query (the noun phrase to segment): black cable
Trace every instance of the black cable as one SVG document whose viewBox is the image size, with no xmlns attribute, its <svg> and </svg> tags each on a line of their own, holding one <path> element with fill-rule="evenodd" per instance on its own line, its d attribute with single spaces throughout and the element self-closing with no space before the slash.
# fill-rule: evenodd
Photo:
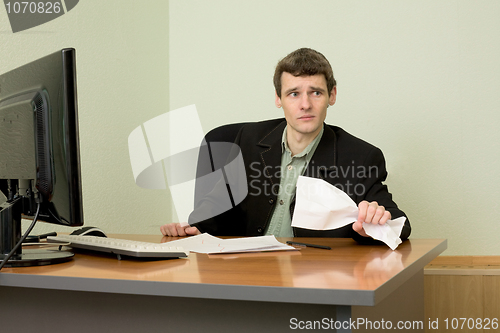
<svg viewBox="0 0 500 333">
<path fill-rule="evenodd" d="M 22 244 L 30 233 L 34 227 L 38 219 L 41 204 L 39 203 L 38 202 L 37 207 L 37 208 L 33 221 L 23 236 L 7 256 L 3 260 L 0 265 L 0 270 L 1 270 L 12 256 Z"/>
</svg>

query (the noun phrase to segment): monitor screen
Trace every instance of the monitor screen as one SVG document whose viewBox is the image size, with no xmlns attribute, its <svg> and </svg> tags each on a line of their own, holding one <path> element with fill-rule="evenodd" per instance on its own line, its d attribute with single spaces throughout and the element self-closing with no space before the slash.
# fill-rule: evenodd
<svg viewBox="0 0 500 333">
<path fill-rule="evenodd" d="M 39 211 L 38 219 L 45 222 L 72 226 L 83 226 L 83 214 L 79 146 L 79 135 L 76 84 L 76 58 L 74 49 L 64 49 L 0 75 L 0 189 L 4 195 L 0 196 L 5 202 L 0 209 L 2 215 L 0 230 L 0 244 L 4 253 L 9 245 L 1 245 L 5 243 L 14 243 L 20 234 L 19 212 L 25 216 L 34 216 L 37 207 Z M 8 212 L 4 212 L 10 203 L 11 207 L 15 201 L 18 207 Z M 14 226 L 5 226 L 11 222 Z"/>
</svg>

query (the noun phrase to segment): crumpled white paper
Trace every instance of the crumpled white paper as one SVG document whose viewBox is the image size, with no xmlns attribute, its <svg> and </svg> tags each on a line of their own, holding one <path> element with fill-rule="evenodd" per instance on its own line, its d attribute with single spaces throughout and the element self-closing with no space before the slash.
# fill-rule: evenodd
<svg viewBox="0 0 500 333">
<path fill-rule="evenodd" d="M 296 227 L 317 230 L 325 230 L 336 229 L 352 223 L 356 221 L 358 217 L 358 208 L 355 202 L 343 191 L 323 180 L 304 176 L 299 176 L 297 183 L 296 202 L 294 213 L 292 220 L 292 227 Z M 401 217 L 396 219 L 387 221 L 385 225 L 379 225 L 364 223 L 365 232 L 370 236 L 385 243 L 394 251 L 401 242 L 399 236 L 407 217 Z"/>
</svg>

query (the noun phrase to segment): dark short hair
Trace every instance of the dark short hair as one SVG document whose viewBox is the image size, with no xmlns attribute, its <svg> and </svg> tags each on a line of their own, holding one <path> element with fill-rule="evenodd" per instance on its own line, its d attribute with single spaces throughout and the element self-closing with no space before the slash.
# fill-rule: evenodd
<svg viewBox="0 0 500 333">
<path fill-rule="evenodd" d="M 276 67 L 274 77 L 274 84 L 277 94 L 281 99 L 281 77 L 283 72 L 289 73 L 297 77 L 300 76 L 310 76 L 320 74 L 324 74 L 327 84 L 328 94 L 330 94 L 332 90 L 336 85 L 336 81 L 333 74 L 333 71 L 330 64 L 324 55 L 310 48 L 301 48 L 295 51 L 294 51 L 281 60 L 279 62 Z"/>
</svg>

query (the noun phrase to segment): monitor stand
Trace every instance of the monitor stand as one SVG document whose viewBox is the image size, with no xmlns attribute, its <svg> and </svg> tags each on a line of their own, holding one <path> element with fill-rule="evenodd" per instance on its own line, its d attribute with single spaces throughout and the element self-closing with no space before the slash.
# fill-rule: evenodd
<svg viewBox="0 0 500 333">
<path fill-rule="evenodd" d="M 14 254 L 7 262 L 4 267 L 18 267 L 39 266 L 55 264 L 65 262 L 70 260 L 74 255 L 72 252 L 55 250 L 39 249 L 24 249 L 21 254 Z M 6 257 L 8 253 L 6 254 L 0 254 L 0 260 L 2 260 Z"/>
<path fill-rule="evenodd" d="M 8 201 L 0 205 L 0 260 L 4 260 L 21 238 L 21 220 L 23 204 L 23 198 L 21 197 L 10 201 Z M 72 252 L 56 250 L 40 249 L 22 249 L 22 245 L 11 257 L 4 267 L 16 267 L 37 266 L 54 264 L 64 262 L 70 260 L 74 255 Z"/>
</svg>

